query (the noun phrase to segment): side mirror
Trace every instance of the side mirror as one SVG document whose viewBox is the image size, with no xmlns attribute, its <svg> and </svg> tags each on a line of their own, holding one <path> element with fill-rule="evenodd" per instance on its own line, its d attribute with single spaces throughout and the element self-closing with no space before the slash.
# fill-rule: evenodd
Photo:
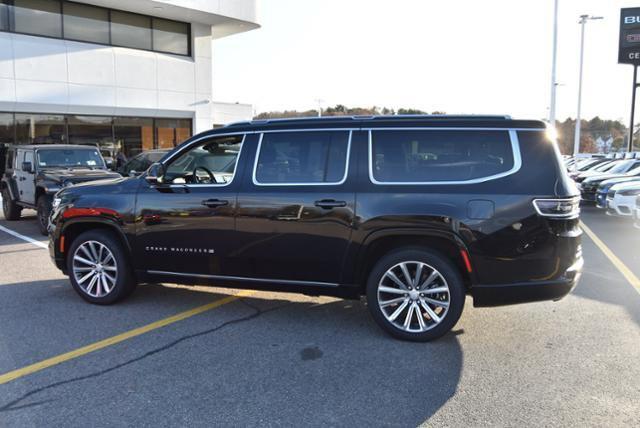
<svg viewBox="0 0 640 428">
<path fill-rule="evenodd" d="M 128 172 L 128 176 L 130 177 L 134 177 L 140 174 L 135 170 L 131 170 Z"/>
<path fill-rule="evenodd" d="M 157 184 L 162 183 L 162 178 L 165 173 L 165 169 L 162 163 L 157 162 L 152 164 L 147 171 L 145 178 L 148 183 L 153 184 Z"/>
<path fill-rule="evenodd" d="M 33 173 L 33 166 L 31 162 L 22 162 L 22 171 L 25 172 L 29 173 Z"/>
</svg>

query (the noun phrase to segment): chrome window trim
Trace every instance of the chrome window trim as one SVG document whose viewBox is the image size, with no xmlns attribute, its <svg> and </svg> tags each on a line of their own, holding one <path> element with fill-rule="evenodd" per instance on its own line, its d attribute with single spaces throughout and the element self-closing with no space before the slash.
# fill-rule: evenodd
<svg viewBox="0 0 640 428">
<path fill-rule="evenodd" d="M 276 187 L 289 186 L 336 186 L 344 184 L 347 180 L 349 175 L 349 168 L 351 149 L 353 130 L 349 129 L 340 129 L 341 132 L 348 132 L 348 136 L 347 149 L 345 163 L 345 168 L 343 176 L 341 180 L 337 182 L 311 182 L 307 183 L 303 182 L 293 183 L 285 182 L 287 183 L 263 183 L 258 181 L 257 176 L 257 169 L 262 143 L 263 137 L 266 132 L 262 132 L 259 139 L 253 166 L 252 177 L 252 181 L 255 186 L 272 186 Z M 337 132 L 333 129 L 319 129 L 317 130 L 289 130 L 289 132 Z"/>
<path fill-rule="evenodd" d="M 210 139 L 214 139 L 227 136 L 243 135 L 242 139 L 240 143 L 241 145 L 234 168 L 233 176 L 230 181 L 225 183 L 199 184 L 188 183 L 180 184 L 169 184 L 169 187 L 174 188 L 178 188 L 191 187 L 195 188 L 218 187 L 216 188 L 226 187 L 232 184 L 236 178 L 238 165 L 244 148 L 246 137 L 246 133 L 234 133 L 236 134 L 224 135 L 215 135 L 203 136 L 191 142 L 182 149 L 171 155 L 162 162 L 166 166 L 169 161 L 178 156 L 187 152 L 192 149 L 194 145 L 203 140 Z M 167 185 L 159 184 L 151 187 L 162 187 Z"/>
<path fill-rule="evenodd" d="M 522 163 L 518 137 L 516 129 L 508 128 L 464 128 L 466 127 L 454 128 L 423 127 L 419 128 L 368 128 L 368 164 L 369 178 L 372 183 L 378 185 L 456 185 L 477 184 L 505 177 L 516 173 L 520 170 Z M 428 131 L 495 131 L 508 132 L 510 139 L 514 161 L 514 165 L 510 170 L 494 175 L 467 180 L 441 181 L 400 182 L 385 182 L 376 180 L 373 173 L 373 140 L 372 136 L 373 132 L 381 130 L 404 130 L 413 131 L 417 130 Z"/>
<path fill-rule="evenodd" d="M 220 275 L 213 275 L 189 273 L 172 272 L 168 271 L 146 270 L 148 274 L 162 275 L 186 277 L 209 279 L 243 281 L 265 283 L 277 283 L 291 285 L 305 285 L 329 287 L 337 287 L 340 285 L 336 283 L 331 283 L 314 281 L 292 280 L 243 277 Z"/>
</svg>

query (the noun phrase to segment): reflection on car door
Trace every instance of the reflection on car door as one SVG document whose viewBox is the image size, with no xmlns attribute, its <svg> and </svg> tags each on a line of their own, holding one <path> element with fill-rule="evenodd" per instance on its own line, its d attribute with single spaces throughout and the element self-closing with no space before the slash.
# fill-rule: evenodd
<svg viewBox="0 0 640 428">
<path fill-rule="evenodd" d="M 180 275 L 231 275 L 229 259 L 235 251 L 235 214 L 239 182 L 237 178 L 240 162 L 235 167 L 234 176 L 229 183 L 218 183 L 198 184 L 185 182 L 181 184 L 182 179 L 162 184 L 152 185 L 143 180 L 139 191 L 136 212 L 136 260 L 143 260 L 141 268 L 145 270 Z M 194 165 L 184 160 L 193 152 L 189 150 L 169 159 L 168 169 L 174 164 L 187 165 L 190 170 Z M 233 140 L 222 143 L 235 147 L 242 147 L 243 136 L 235 136 Z M 219 140 L 209 138 L 200 140 L 193 148 Z"/>
<path fill-rule="evenodd" d="M 355 195 L 348 174 L 348 166 L 355 163 L 353 157 L 349 157 L 351 131 L 339 131 L 275 132 L 262 134 L 259 144 L 251 164 L 252 168 L 247 168 L 238 200 L 237 215 L 237 238 L 241 244 L 234 262 L 245 271 L 244 275 L 258 279 L 292 281 L 300 282 L 337 284 L 340 280 L 339 275 L 350 241 L 354 218 Z"/>
</svg>

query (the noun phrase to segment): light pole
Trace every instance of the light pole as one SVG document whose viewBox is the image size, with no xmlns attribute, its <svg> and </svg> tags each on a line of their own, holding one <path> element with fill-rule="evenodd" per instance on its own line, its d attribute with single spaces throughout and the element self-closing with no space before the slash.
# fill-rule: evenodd
<svg viewBox="0 0 640 428">
<path fill-rule="evenodd" d="M 581 39 L 580 56 L 579 77 L 578 98 L 577 115 L 575 128 L 574 149 L 573 153 L 574 157 L 579 153 L 579 149 L 581 133 L 581 115 L 582 93 L 583 73 L 584 51 L 585 27 L 588 20 L 600 20 L 604 17 L 585 15 L 581 15 L 579 23 L 581 24 Z M 574 164 L 577 169 L 577 162 Z"/>
<path fill-rule="evenodd" d="M 317 98 L 319 99 L 315 99 L 315 100 L 318 105 L 318 117 L 322 117 L 322 104 L 325 102 L 323 101 L 325 100 Z"/>
<path fill-rule="evenodd" d="M 556 93 L 557 87 L 556 76 L 557 54 L 558 28 L 558 0 L 554 0 L 554 14 L 553 35 L 552 58 L 551 85 L 551 91 L 549 115 L 549 122 L 552 127 L 555 128 L 556 122 Z"/>
</svg>

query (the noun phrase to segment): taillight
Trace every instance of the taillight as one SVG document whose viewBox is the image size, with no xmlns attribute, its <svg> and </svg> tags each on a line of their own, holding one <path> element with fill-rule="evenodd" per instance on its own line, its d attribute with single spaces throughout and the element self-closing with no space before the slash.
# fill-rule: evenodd
<svg viewBox="0 0 640 428">
<path fill-rule="evenodd" d="M 566 219 L 569 218 L 578 218 L 580 211 L 580 201 L 579 197 L 572 197 L 574 198 L 558 199 L 534 199 L 533 204 L 538 214 L 545 217 L 552 218 Z"/>
</svg>

